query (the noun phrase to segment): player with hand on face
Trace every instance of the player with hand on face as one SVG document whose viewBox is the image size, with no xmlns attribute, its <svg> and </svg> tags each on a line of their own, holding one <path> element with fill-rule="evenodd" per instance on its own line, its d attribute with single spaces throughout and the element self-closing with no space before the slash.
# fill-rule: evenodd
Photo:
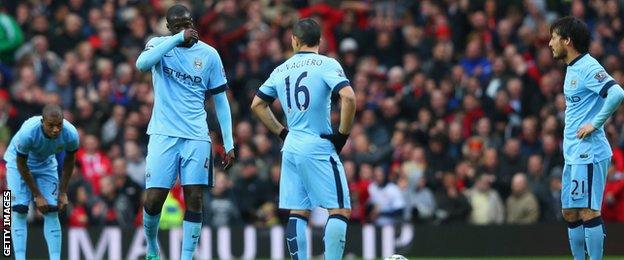
<svg viewBox="0 0 624 260">
<path fill-rule="evenodd" d="M 62 109 L 56 105 L 46 105 L 43 110 L 42 116 L 35 116 L 25 121 L 12 139 L 5 154 L 4 158 L 7 163 L 7 178 L 8 186 L 12 193 L 12 229 L 15 258 L 19 260 L 26 258 L 27 229 L 27 220 L 28 206 L 33 199 L 38 210 L 44 215 L 44 236 L 48 247 L 49 259 L 60 259 L 62 244 L 62 231 L 58 216 L 58 211 L 63 210 L 68 203 L 67 190 L 69 181 L 75 165 L 75 153 L 78 149 L 79 141 L 78 133 L 75 127 L 64 119 Z M 66 151 L 60 183 L 57 168 L 56 153 Z"/>
<path fill-rule="evenodd" d="M 297 22 L 293 27 L 292 46 L 296 53 L 272 72 L 269 78 L 259 89 L 250 107 L 271 132 L 281 137 L 284 141 L 280 181 L 279 208 L 291 210 L 286 233 L 288 246 L 292 259 L 307 260 L 307 241 L 305 232 L 311 209 L 318 206 L 328 209 L 330 215 L 325 228 L 325 259 L 341 259 L 344 250 L 347 224 L 350 213 L 350 203 L 349 192 L 343 166 L 338 156 L 346 142 L 352 127 L 355 114 L 355 94 L 339 63 L 334 59 L 318 54 L 320 38 L 320 25 L 312 19 L 304 19 Z M 340 125 L 337 132 L 332 132 L 330 119 L 331 97 L 333 93 L 339 94 L 341 101 Z M 281 125 L 268 106 L 278 98 L 287 117 L 288 129 Z"/>
<path fill-rule="evenodd" d="M 552 24 L 550 45 L 554 58 L 563 60 L 567 65 L 563 91 L 566 99 L 565 124 L 563 139 L 563 151 L 565 162 L 562 179 L 562 211 L 564 219 L 568 222 L 568 234 L 571 249 L 574 259 L 585 259 L 585 248 L 591 260 L 602 259 L 605 233 L 600 211 L 607 173 L 610 163 L 612 152 L 603 127 L 605 122 L 619 106 L 624 98 L 624 90 L 588 52 L 590 34 L 586 25 L 579 19 L 572 17 L 564 17 Z"/>
<path fill-rule="evenodd" d="M 136 60 L 136 67 L 143 72 L 151 69 L 155 96 L 154 108 L 147 132 L 150 136 L 146 161 L 146 198 L 143 217 L 147 247 L 146 259 L 159 259 L 159 248 L 157 240 L 158 225 L 163 204 L 178 175 L 183 189 L 186 208 L 183 225 L 182 259 L 192 259 L 201 232 L 203 195 L 205 188 L 213 186 L 213 158 L 210 138 L 206 119 L 205 102 L 208 97 L 213 96 L 217 115 L 221 130 L 226 156 L 222 165 L 226 169 L 232 165 L 234 157 L 231 114 L 226 94 L 227 84 L 225 73 L 220 57 L 214 48 L 198 40 L 198 34 L 194 27 L 190 11 L 184 5 L 175 5 L 168 9 L 166 16 L 168 29 L 172 32 L 172 36 L 156 37 L 148 41 L 145 49 Z"/>
</svg>

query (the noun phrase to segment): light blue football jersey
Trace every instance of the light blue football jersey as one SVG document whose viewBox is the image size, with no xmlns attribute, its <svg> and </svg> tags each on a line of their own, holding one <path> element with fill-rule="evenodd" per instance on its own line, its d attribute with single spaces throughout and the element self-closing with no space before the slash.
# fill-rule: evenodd
<svg viewBox="0 0 624 260">
<path fill-rule="evenodd" d="M 75 127 L 66 120 L 63 120 L 63 128 L 59 136 L 53 140 L 44 135 L 41 116 L 36 116 L 30 118 L 24 122 L 12 139 L 4 155 L 4 159 L 7 163 L 7 168 L 17 168 L 16 159 L 18 153 L 23 154 L 28 156 L 27 163 L 31 171 L 40 168 L 44 168 L 51 167 L 51 164 L 57 165 L 55 154 L 63 151 L 72 152 L 78 150 L 79 140 L 78 132 Z"/>
<path fill-rule="evenodd" d="M 564 93 L 566 101 L 565 120 L 563 147 L 563 151 L 566 164 L 586 164 L 598 162 L 610 158 L 612 154 L 611 148 L 606 137 L 603 127 L 598 129 L 589 136 L 582 139 L 577 138 L 576 133 L 579 128 L 586 124 L 589 124 L 602 108 L 608 89 L 617 84 L 599 63 L 599 62 L 588 54 L 582 54 L 570 63 L 567 68 L 564 84 Z"/>
<path fill-rule="evenodd" d="M 330 141 L 320 138 L 320 134 L 332 134 L 332 129 L 330 120 L 331 100 L 332 92 L 338 92 L 341 88 L 351 85 L 341 66 L 335 59 L 311 52 L 298 52 L 274 70 L 266 81 L 259 89 L 257 96 L 271 103 L 275 98 L 279 99 L 286 116 L 289 133 L 286 139 L 282 150 L 284 151 L 327 159 L 330 154 L 335 153 L 335 149 Z"/>
<path fill-rule="evenodd" d="M 146 133 L 150 135 L 155 134 L 197 140 L 210 140 L 206 118 L 207 114 L 204 108 L 204 103 L 207 97 L 207 93 L 216 94 L 226 90 L 227 82 L 222 62 L 216 49 L 200 41 L 189 48 L 175 47 L 163 56 L 160 61 L 151 68 L 155 99 L 152 116 Z M 158 45 L 168 38 L 173 36 L 155 37 L 146 44 L 146 50 Z"/>
</svg>

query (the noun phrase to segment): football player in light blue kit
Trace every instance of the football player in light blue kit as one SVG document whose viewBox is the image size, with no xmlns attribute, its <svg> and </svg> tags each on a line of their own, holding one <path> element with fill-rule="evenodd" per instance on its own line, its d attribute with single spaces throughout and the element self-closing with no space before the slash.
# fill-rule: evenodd
<svg viewBox="0 0 624 260">
<path fill-rule="evenodd" d="M 325 248 L 325 259 L 341 259 L 344 250 L 347 224 L 350 213 L 350 203 L 349 192 L 343 166 L 338 156 L 347 139 L 352 127 L 355 113 L 355 95 L 339 63 L 334 59 L 318 54 L 320 38 L 320 26 L 313 19 L 302 19 L 293 26 L 292 46 L 296 54 L 275 69 L 267 80 L 259 89 L 252 103 L 252 110 L 274 134 L 278 134 L 284 141 L 280 185 L 279 208 L 291 210 L 286 233 L 288 247 L 292 259 L 307 260 L 306 228 L 311 209 L 318 206 L 328 209 L 330 215 L 325 228 L 324 244 Z M 331 96 L 335 92 L 341 97 L 341 113 L 339 131 L 333 134 L 330 120 Z M 277 121 L 269 106 L 276 98 L 279 99 L 287 118 L 288 130 Z"/>
<path fill-rule="evenodd" d="M 150 40 L 136 62 L 136 67 L 143 72 L 151 69 L 155 95 L 155 101 L 152 115 L 147 132 L 150 136 L 146 161 L 146 198 L 143 217 L 147 247 L 146 259 L 159 259 L 159 249 L 157 239 L 157 234 L 161 210 L 170 188 L 173 186 L 178 176 L 183 187 L 186 210 L 183 223 L 183 235 L 181 259 L 192 259 L 200 235 L 202 219 L 201 218 L 204 188 L 213 186 L 213 156 L 206 118 L 205 101 L 208 96 L 213 95 L 218 120 L 221 128 L 226 155 L 223 165 L 226 170 L 232 164 L 234 157 L 231 115 L 226 93 L 227 83 L 223 66 L 217 51 L 212 47 L 198 40 L 198 36 L 193 24 L 190 11 L 182 5 L 174 5 L 167 12 L 166 17 L 171 36 L 157 37 Z"/>
<path fill-rule="evenodd" d="M 565 122 L 563 145 L 565 164 L 562 179 L 562 211 L 564 219 L 568 222 L 568 231 L 570 246 L 574 259 L 585 259 L 585 247 L 591 259 L 602 259 L 605 233 L 600 212 L 607 172 L 612 154 L 603 126 L 608 117 L 617 109 L 624 97 L 624 91 L 596 60 L 587 53 L 590 40 L 589 30 L 581 20 L 571 17 L 564 17 L 552 24 L 550 45 L 554 57 L 565 61 L 567 65 L 563 91 L 566 99 Z"/>
<path fill-rule="evenodd" d="M 6 162 L 8 187 L 12 193 L 12 225 L 13 243 L 16 259 L 26 259 L 27 229 L 27 217 L 28 207 L 33 197 L 37 208 L 44 215 L 44 236 L 48 247 L 49 259 L 61 259 L 62 237 L 61 226 L 58 217 L 58 211 L 63 209 L 68 203 L 67 192 L 69 179 L 73 171 L 75 162 L 75 153 L 78 149 L 79 141 L 78 133 L 75 127 L 63 118 L 63 111 L 58 105 L 46 105 L 43 110 L 42 115 L 33 117 L 25 121 L 12 139 L 4 156 Z M 66 151 L 60 183 L 55 154 L 63 151 Z"/>
</svg>

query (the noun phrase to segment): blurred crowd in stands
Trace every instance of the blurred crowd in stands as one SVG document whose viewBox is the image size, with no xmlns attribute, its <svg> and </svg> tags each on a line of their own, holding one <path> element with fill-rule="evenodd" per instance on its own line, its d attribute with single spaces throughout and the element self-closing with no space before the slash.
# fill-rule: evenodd
<svg viewBox="0 0 624 260">
<path fill-rule="evenodd" d="M 222 57 L 229 83 L 229 96 L 233 115 L 237 160 L 235 166 L 224 173 L 217 158 L 215 188 L 206 191 L 204 223 L 213 226 L 247 224 L 270 227 L 285 220 L 286 213 L 277 209 L 281 142 L 251 115 L 249 105 L 257 89 L 275 67 L 292 55 L 290 40 L 292 22 L 301 17 L 315 17 L 322 25 L 321 53 L 339 59 L 357 95 L 356 123 L 342 155 L 352 199 L 352 222 L 382 225 L 403 222 L 426 224 L 467 223 L 479 225 L 498 224 L 524 224 L 562 221 L 560 200 L 563 160 L 561 147 L 565 101 L 562 91 L 565 68 L 564 63 L 553 59 L 548 44 L 552 20 L 569 14 L 586 20 L 592 33 L 590 52 L 620 84 L 624 83 L 624 2 L 616 0 L 470 0 L 383 0 L 379 1 L 289 0 L 181 0 L 191 8 L 201 40 L 215 47 Z M 71 203 L 63 221 L 74 227 L 105 225 L 140 226 L 145 169 L 146 130 L 154 100 L 150 73 L 140 73 L 133 65 L 149 37 L 168 34 L 163 17 L 172 0 L 30 0 L 2 2 L 0 18 L 0 156 L 24 119 L 40 114 L 43 104 L 54 103 L 64 106 L 66 119 L 78 126 L 81 142 L 69 195 Z M 608 175 L 602 213 L 606 222 L 624 222 L 624 109 L 619 109 L 605 126 L 614 154 Z M 184 207 L 179 185 L 174 188 L 164 205 L 161 228 L 180 226 Z M 220 133 L 210 100 L 206 107 L 216 157 L 223 156 Z M 331 120 L 336 127 L 339 120 L 338 107 L 334 107 Z M 1 186 L 6 188 L 5 168 L 0 166 Z M 34 209 L 30 210 L 32 221 L 41 221 Z M 274 103 L 278 118 L 284 118 L 278 103 Z M 323 218 L 322 210 L 313 215 Z"/>
</svg>

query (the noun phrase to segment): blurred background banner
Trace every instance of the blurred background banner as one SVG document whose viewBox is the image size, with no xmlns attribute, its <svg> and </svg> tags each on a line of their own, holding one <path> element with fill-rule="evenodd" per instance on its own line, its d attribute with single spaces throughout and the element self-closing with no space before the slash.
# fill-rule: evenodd
<svg viewBox="0 0 624 260">
<path fill-rule="evenodd" d="M 345 249 L 345 258 L 353 257 L 368 259 L 379 258 L 395 254 L 418 257 L 522 256 L 554 256 L 567 255 L 569 250 L 564 225 L 548 225 L 544 224 L 523 226 L 510 225 L 494 226 L 451 225 L 439 226 L 426 226 L 406 224 L 394 226 L 376 227 L 372 225 L 354 225 L 349 227 L 347 235 L 349 242 Z M 270 228 L 257 228 L 252 226 L 238 227 L 203 228 L 201 239 L 196 252 L 196 259 L 229 259 L 233 258 L 252 259 L 262 258 L 279 259 L 287 257 L 288 251 L 284 242 L 284 229 L 281 225 Z M 67 230 L 63 237 L 63 258 L 74 259 L 141 259 L 145 252 L 145 243 L 142 229 L 124 229 L 112 227 L 83 229 L 73 228 Z M 161 249 L 165 257 L 172 260 L 179 259 L 182 233 L 180 229 L 160 230 Z M 605 248 L 605 255 L 624 255 L 624 247 L 620 246 L 624 238 L 624 224 L 613 224 L 608 226 Z M 29 258 L 47 258 L 47 252 L 41 230 L 33 228 L 28 242 Z M 322 228 L 312 228 L 308 233 L 314 238 L 309 254 L 322 257 L 323 248 L 322 241 L 323 232 Z"/>
</svg>

